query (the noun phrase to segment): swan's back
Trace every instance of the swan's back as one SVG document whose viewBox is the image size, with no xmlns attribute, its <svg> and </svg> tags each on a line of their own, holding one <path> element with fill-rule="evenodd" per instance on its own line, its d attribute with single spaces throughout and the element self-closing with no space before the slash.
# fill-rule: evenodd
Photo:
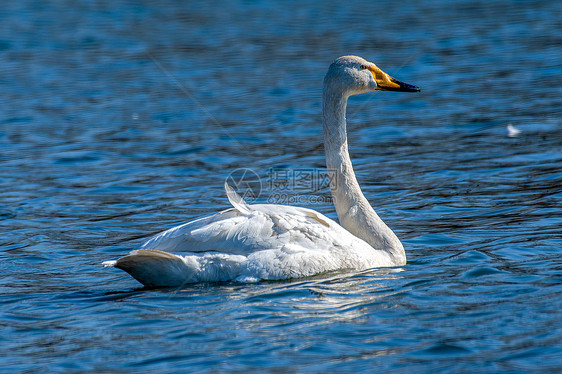
<svg viewBox="0 0 562 374">
<path fill-rule="evenodd" d="M 164 251 L 179 254 L 188 253 L 217 252 L 247 256 L 256 251 L 281 249 L 290 246 L 305 251 L 310 250 L 335 251 L 333 248 L 351 246 L 358 243 L 369 251 L 373 251 L 372 247 L 362 240 L 355 237 L 334 221 L 322 214 L 313 210 L 299 207 L 271 204 L 247 205 L 248 210 L 243 212 L 233 208 L 175 227 L 157 235 L 145 242 L 140 248 Z"/>
</svg>

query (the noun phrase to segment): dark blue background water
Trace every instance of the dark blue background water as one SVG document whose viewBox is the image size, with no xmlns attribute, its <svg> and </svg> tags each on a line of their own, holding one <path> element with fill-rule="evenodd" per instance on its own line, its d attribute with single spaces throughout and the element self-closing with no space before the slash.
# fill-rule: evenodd
<svg viewBox="0 0 562 374">
<path fill-rule="evenodd" d="M 1 372 L 211 372 L 215 371 L 328 372 L 558 372 L 562 367 L 562 122 L 562 2 L 556 1 L 352 1 L 105 2 L 35 1 L 4 2 L 0 10 L 0 334 Z M 120 257 L 158 231 L 228 206 L 222 186 L 230 171 L 247 166 L 263 177 L 270 168 L 324 170 L 320 117 L 321 81 L 330 61 L 343 54 L 361 54 L 397 78 L 422 87 L 421 94 L 380 93 L 352 98 L 348 111 L 350 149 L 358 176 L 368 200 L 404 242 L 409 261 L 404 268 L 324 275 L 302 280 L 253 284 L 198 284 L 179 290 L 145 290 L 123 272 L 101 267 L 101 261 Z M 333 207 L 320 199 L 298 203 L 335 217 Z M 507 137 L 508 122 L 522 131 L 517 137 Z M 330 196 L 324 191 L 298 191 L 303 196 Z"/>
</svg>

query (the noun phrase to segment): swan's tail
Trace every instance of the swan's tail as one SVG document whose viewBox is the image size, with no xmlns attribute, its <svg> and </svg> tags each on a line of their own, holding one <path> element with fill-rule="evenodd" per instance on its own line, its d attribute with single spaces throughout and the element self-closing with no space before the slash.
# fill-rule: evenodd
<svg viewBox="0 0 562 374">
<path fill-rule="evenodd" d="M 148 287 L 179 287 L 183 285 L 194 281 L 196 270 L 193 266 L 189 266 L 183 258 L 163 251 L 147 249 L 133 251 L 128 255 L 113 261 L 107 261 L 102 264 L 107 267 L 115 267 L 124 270 L 141 283 Z"/>
<path fill-rule="evenodd" d="M 113 261 L 102 262 L 105 267 L 114 267 L 124 270 L 141 283 L 148 287 L 180 287 L 189 283 L 204 282 L 216 282 L 229 281 L 240 278 L 241 270 L 247 259 L 245 256 L 214 253 L 193 254 L 181 256 L 162 251 L 150 249 L 141 249 L 133 251 L 128 255 Z"/>
</svg>

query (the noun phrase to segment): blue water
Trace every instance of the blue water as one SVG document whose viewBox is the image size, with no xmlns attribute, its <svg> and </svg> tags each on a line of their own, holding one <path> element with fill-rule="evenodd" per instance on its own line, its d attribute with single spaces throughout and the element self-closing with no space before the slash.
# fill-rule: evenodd
<svg viewBox="0 0 562 374">
<path fill-rule="evenodd" d="M 145 1 L 106 2 L 32 1 L 5 2 L 0 10 L 0 234 L 0 372 L 69 372 L 318 372 L 527 372 L 558 373 L 562 368 L 562 2 L 554 1 L 274 1 L 211 2 Z M 284 282 L 197 284 L 178 290 L 148 290 L 121 271 L 103 268 L 100 262 L 120 257 L 157 232 L 228 206 L 222 185 L 233 169 L 249 167 L 265 182 L 259 200 L 267 200 L 272 168 L 295 174 L 300 168 L 319 175 L 325 171 L 320 122 L 321 81 L 330 61 L 343 54 L 360 54 L 397 78 L 422 88 L 421 94 L 379 93 L 351 98 L 348 113 L 350 150 L 365 196 L 405 244 L 409 264 L 401 268 L 337 273 Z M 335 219 L 327 188 L 313 189 L 291 180 L 290 197 Z M 518 136 L 508 137 L 508 122 L 522 131 Z"/>
</svg>

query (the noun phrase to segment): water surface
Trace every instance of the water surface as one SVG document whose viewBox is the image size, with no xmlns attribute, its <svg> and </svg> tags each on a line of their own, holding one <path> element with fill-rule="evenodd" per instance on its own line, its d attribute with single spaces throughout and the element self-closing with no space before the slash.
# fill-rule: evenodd
<svg viewBox="0 0 562 374">
<path fill-rule="evenodd" d="M 2 372 L 214 372 L 218 371 L 315 372 L 559 372 L 562 365 L 562 270 L 561 251 L 562 203 L 562 4 L 554 1 L 311 2 L 229 1 L 222 4 L 165 1 L 147 2 L 9 2 L 0 11 L 0 231 L 0 323 L 2 327 Z M 124 272 L 101 267 L 101 262 L 121 256 L 157 232 L 228 206 L 222 185 L 233 169 L 249 167 L 264 181 L 259 201 L 271 199 L 271 170 L 325 173 L 320 120 L 322 79 L 331 60 L 343 54 L 361 54 L 398 79 L 422 87 L 421 94 L 378 93 L 351 98 L 348 110 L 350 152 L 365 196 L 405 244 L 409 264 L 400 268 L 326 274 L 307 279 L 253 284 L 197 284 L 178 290 L 145 290 Z M 300 204 L 336 218 L 326 187 L 294 184 L 288 194 Z M 522 131 L 517 137 L 508 137 L 508 122 Z"/>
</svg>

